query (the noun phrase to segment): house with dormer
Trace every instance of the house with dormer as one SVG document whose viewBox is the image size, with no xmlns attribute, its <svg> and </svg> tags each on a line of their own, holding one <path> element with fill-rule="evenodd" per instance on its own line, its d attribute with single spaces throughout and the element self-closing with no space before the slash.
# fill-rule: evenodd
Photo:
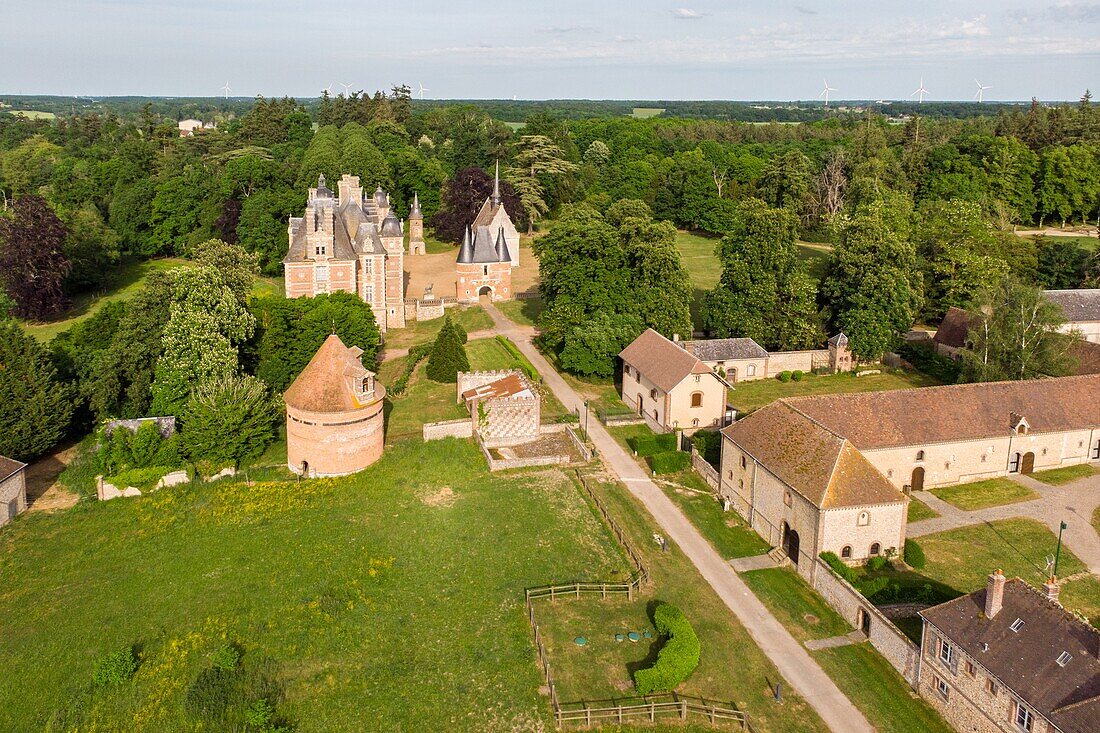
<svg viewBox="0 0 1100 733">
<path fill-rule="evenodd" d="M 917 691 L 958 730 L 986 733 L 1092 733 L 1100 729 L 1100 632 L 1064 609 L 1058 602 L 1058 584 L 1052 579 L 1037 590 L 1019 578 L 1007 579 L 999 569 L 989 576 L 985 588 L 920 612 L 923 623 Z"/>
</svg>

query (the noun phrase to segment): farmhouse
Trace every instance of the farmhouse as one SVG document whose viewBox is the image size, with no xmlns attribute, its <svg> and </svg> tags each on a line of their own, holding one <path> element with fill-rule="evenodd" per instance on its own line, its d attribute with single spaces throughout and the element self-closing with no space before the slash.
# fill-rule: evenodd
<svg viewBox="0 0 1100 733">
<path fill-rule="evenodd" d="M 0 526 L 6 524 L 27 508 L 25 477 L 25 471 L 26 465 L 15 460 L 0 456 Z"/>
<path fill-rule="evenodd" d="M 985 588 L 921 612 L 923 624 L 917 691 L 959 730 L 987 733 L 1084 733 L 1096 730 L 1100 711 L 1100 633 L 1062 608 L 1057 602 L 1058 587 L 1052 578 L 1041 593 L 1018 578 L 1007 580 L 999 570 L 990 575 Z"/>
<path fill-rule="evenodd" d="M 840 333 L 829 339 L 826 349 L 780 352 L 768 352 L 751 338 L 737 338 L 698 340 L 681 342 L 683 347 L 721 375 L 730 383 L 755 380 L 774 377 L 782 372 L 799 370 L 805 372 L 827 369 L 832 372 L 851 371 L 855 365 L 848 347 L 848 337 Z"/>
<path fill-rule="evenodd" d="M 1070 289 L 1068 290 L 1050 290 L 1044 291 L 1045 297 L 1051 302 L 1059 306 L 1062 310 L 1067 322 L 1061 330 L 1065 332 L 1077 331 L 1085 340 L 1095 343 L 1100 343 L 1100 289 Z"/>
<path fill-rule="evenodd" d="M 327 187 L 324 176 L 319 176 L 317 187 L 310 187 L 304 217 L 291 217 L 288 228 L 289 250 L 284 260 L 286 296 L 291 298 L 338 292 L 354 293 L 371 306 L 381 331 L 405 326 L 405 287 L 403 265 L 404 227 L 391 208 L 388 194 L 379 187 L 372 195 L 365 195 L 358 177 L 344 174 L 339 182 L 336 194 Z M 423 252 L 423 224 L 420 210 L 417 204 L 410 212 L 411 251 Z"/>
<path fill-rule="evenodd" d="M 801 572 L 811 577 L 816 570 L 815 558 L 823 551 L 831 551 L 846 561 L 862 560 L 903 548 L 908 498 L 870 463 L 850 441 L 824 427 L 793 406 L 794 400 L 780 400 L 723 429 L 720 489 L 721 496 L 750 523 L 753 529 L 771 544 L 781 548 Z"/>
<path fill-rule="evenodd" d="M 619 354 L 623 362 L 621 399 L 644 417 L 651 428 L 659 432 L 681 430 L 689 434 L 699 429 L 722 427 L 727 410 L 727 390 L 730 385 L 716 372 L 696 356 L 652 329 L 647 329 Z"/>
<path fill-rule="evenodd" d="M 345 346 L 339 337 L 332 334 L 283 396 L 286 405 L 288 468 L 295 473 L 307 477 L 342 476 L 360 471 L 379 459 L 383 453 L 385 389 L 361 363 L 362 348 Z"/>
</svg>

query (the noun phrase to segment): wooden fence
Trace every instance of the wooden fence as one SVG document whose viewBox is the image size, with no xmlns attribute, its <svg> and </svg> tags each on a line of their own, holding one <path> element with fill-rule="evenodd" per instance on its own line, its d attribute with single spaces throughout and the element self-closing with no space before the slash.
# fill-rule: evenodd
<svg viewBox="0 0 1100 733">
<path fill-rule="evenodd" d="M 700 715 L 712 724 L 728 721 L 738 723 L 742 731 L 753 732 L 748 714 L 726 703 L 719 703 L 698 698 L 668 693 L 631 699 L 626 701 L 602 701 L 566 703 L 555 709 L 555 720 L 558 725 L 568 722 L 581 723 L 587 726 L 604 722 L 629 723 L 631 719 L 644 719 L 654 723 L 659 717 L 675 717 L 685 721 L 691 713 Z"/>
</svg>

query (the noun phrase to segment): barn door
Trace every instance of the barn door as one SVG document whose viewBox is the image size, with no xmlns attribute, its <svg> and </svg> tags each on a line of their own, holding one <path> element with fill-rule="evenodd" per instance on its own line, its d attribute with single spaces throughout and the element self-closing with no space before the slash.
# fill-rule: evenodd
<svg viewBox="0 0 1100 733">
<path fill-rule="evenodd" d="M 1028 452 L 1023 455 L 1020 470 L 1021 474 L 1031 474 L 1034 469 L 1035 456 L 1033 452 Z"/>
<path fill-rule="evenodd" d="M 925 475 L 925 469 L 922 467 L 915 467 L 912 473 L 911 482 L 911 491 L 919 491 L 923 490 L 924 479 Z"/>
</svg>

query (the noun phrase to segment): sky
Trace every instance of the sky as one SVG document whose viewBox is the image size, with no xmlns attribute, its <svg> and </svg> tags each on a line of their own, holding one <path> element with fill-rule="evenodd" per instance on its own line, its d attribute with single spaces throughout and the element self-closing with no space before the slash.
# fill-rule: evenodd
<svg viewBox="0 0 1100 733">
<path fill-rule="evenodd" d="M 1076 100 L 1088 86 L 1100 93 L 1100 0 L 909 0 L 674 0 L 670 3 L 647 0 L 479 0 L 329 0 L 323 3 L 279 0 L 0 0 L 0 94 L 213 96 L 228 82 L 232 96 L 317 96 L 323 88 L 373 91 L 403 82 L 432 98 L 805 100 L 818 98 L 827 79 L 833 99 L 907 99 L 922 81 L 930 100 L 972 100 L 980 79 L 988 100 Z"/>
</svg>

